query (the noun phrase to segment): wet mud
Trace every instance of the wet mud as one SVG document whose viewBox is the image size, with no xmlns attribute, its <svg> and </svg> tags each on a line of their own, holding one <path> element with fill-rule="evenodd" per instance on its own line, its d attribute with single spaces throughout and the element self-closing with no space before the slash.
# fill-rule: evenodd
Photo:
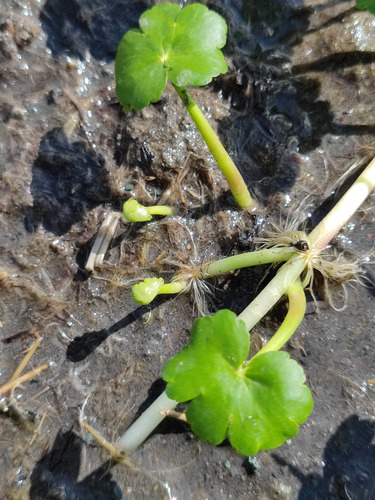
<svg viewBox="0 0 375 500">
<path fill-rule="evenodd" d="M 123 32 L 137 25 L 138 16 L 157 1 L 70 0 L 65 2 L 30 0 L 4 0 L 0 12 L 0 384 L 8 382 L 38 332 L 43 339 L 24 372 L 48 363 L 49 367 L 0 401 L 0 497 L 7 500 L 150 499 L 375 500 L 374 327 L 374 265 L 365 265 L 366 287 L 353 283 L 345 300 L 341 290 L 332 290 L 335 305 L 347 307 L 339 312 L 326 306 L 319 288 L 308 299 L 308 313 L 286 349 L 304 368 L 316 406 L 297 436 L 276 450 L 262 451 L 255 457 L 242 457 L 225 442 L 219 448 L 197 440 L 184 422 L 165 420 L 127 464 L 112 464 L 106 451 L 78 424 L 83 411 L 88 423 L 113 443 L 141 411 L 159 395 L 165 386 L 160 378 L 163 364 L 188 342 L 192 324 L 199 314 L 226 307 L 240 313 L 272 275 L 264 267 L 246 270 L 216 280 L 205 291 L 157 300 L 150 306 L 138 307 L 131 301 L 130 288 L 133 281 L 153 274 L 168 279 L 175 273 L 217 258 L 254 249 L 254 239 L 272 224 L 282 228 L 291 223 L 309 228 L 317 223 L 348 183 L 336 183 L 355 161 L 375 153 L 374 52 L 375 17 L 355 9 L 352 1 L 269 0 L 262 2 L 215 0 L 205 3 L 222 14 L 230 26 L 225 54 L 230 70 L 205 88 L 191 90 L 242 172 L 260 205 L 256 215 L 238 211 L 224 180 L 172 88 L 168 84 L 160 101 L 139 112 L 123 112 L 115 97 L 113 60 Z M 84 266 L 100 225 L 109 211 L 118 211 L 131 195 L 144 204 L 169 203 L 177 208 L 176 217 L 135 225 L 121 221 L 103 265 L 90 275 Z M 344 251 L 354 259 L 373 251 L 375 214 L 373 194 L 333 242 L 332 251 Z M 252 332 L 254 349 L 273 334 L 286 311 L 282 302 Z"/>
</svg>

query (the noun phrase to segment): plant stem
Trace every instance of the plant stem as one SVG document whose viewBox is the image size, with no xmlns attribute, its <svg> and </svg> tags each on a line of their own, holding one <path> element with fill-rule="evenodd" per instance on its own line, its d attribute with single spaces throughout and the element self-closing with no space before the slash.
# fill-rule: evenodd
<svg viewBox="0 0 375 500">
<path fill-rule="evenodd" d="M 157 206 L 153 206 L 147 207 L 147 211 L 148 211 L 150 215 L 155 215 L 170 216 L 175 214 L 175 210 L 172 207 L 160 205 L 155 205 Z"/>
<path fill-rule="evenodd" d="M 183 103 L 197 127 L 217 163 L 227 180 L 230 189 L 239 206 L 248 210 L 252 210 L 256 207 L 256 203 L 250 194 L 242 176 L 210 125 L 202 112 L 192 97 L 188 92 L 185 87 L 180 87 L 174 86 Z"/>
<path fill-rule="evenodd" d="M 286 261 L 291 257 L 296 254 L 295 250 L 283 247 L 284 248 L 273 248 L 240 254 L 218 260 L 211 263 L 203 267 L 199 274 L 199 268 L 195 276 L 196 279 L 206 279 L 238 269 L 258 265 L 276 263 Z M 156 295 L 165 294 L 177 294 L 188 290 L 189 286 L 189 282 L 183 276 L 175 275 L 169 283 L 163 284 Z M 145 304 L 145 302 L 140 301 L 140 296 L 132 296 L 136 303 Z M 139 285 L 134 285 L 133 290 L 135 289 Z"/>
<path fill-rule="evenodd" d="M 185 281 L 177 281 L 173 282 L 167 283 L 163 285 L 158 293 L 158 295 L 163 294 L 176 294 L 181 292 L 185 290 L 187 286 L 187 282 Z"/>
<path fill-rule="evenodd" d="M 127 454 L 131 453 L 146 439 L 165 417 L 159 412 L 175 408 L 178 402 L 170 399 L 164 391 L 141 415 L 126 431 L 116 443 L 116 449 L 121 452 Z"/>
<path fill-rule="evenodd" d="M 289 311 L 284 321 L 276 333 L 258 354 L 279 349 L 292 335 L 302 319 L 305 308 L 305 300 L 299 277 L 306 265 L 307 256 L 300 253 L 291 257 L 278 271 L 276 275 L 270 282 L 238 317 L 243 320 L 249 331 L 273 307 L 284 294 L 288 295 L 290 303 Z M 375 158 L 368 166 L 353 185 L 331 211 L 309 235 L 309 242 L 312 248 L 322 250 L 353 214 L 375 186 Z M 170 399 L 164 391 L 159 397 L 124 434 L 117 444 L 118 449 L 127 453 L 135 450 L 148 436 L 161 421 L 165 417 L 159 412 L 174 408 L 178 403 Z M 210 265 L 222 263 L 227 259 L 223 259 Z"/>
<path fill-rule="evenodd" d="M 309 240 L 312 246 L 318 250 L 323 250 L 346 223 L 359 207 L 375 187 L 375 157 L 354 183 L 342 197 L 333 208 L 313 230 L 309 236 Z"/>
<path fill-rule="evenodd" d="M 288 290 L 286 294 L 289 301 L 289 308 L 286 316 L 279 328 L 269 341 L 263 346 L 253 358 L 261 354 L 271 351 L 277 351 L 288 341 L 295 332 L 302 321 L 306 310 L 306 298 L 304 290 L 302 286 L 300 278 L 297 278 Z"/>
<path fill-rule="evenodd" d="M 301 254 L 290 258 L 278 271 L 276 275 L 257 296 L 242 312 L 238 317 L 244 321 L 249 331 L 259 322 L 287 291 L 304 270 L 306 264 L 305 257 Z"/>
<path fill-rule="evenodd" d="M 208 278 L 223 274 L 230 271 L 242 268 L 265 264 L 275 263 L 277 262 L 286 261 L 296 253 L 288 248 L 272 248 L 270 249 L 265 249 L 257 251 L 240 254 L 218 260 L 211 263 L 202 269 L 202 278 Z"/>
</svg>

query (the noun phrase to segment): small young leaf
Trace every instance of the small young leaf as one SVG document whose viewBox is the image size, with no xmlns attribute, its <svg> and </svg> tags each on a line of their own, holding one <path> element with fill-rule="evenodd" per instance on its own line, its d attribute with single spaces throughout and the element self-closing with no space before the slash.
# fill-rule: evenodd
<svg viewBox="0 0 375 500">
<path fill-rule="evenodd" d="M 182 351 L 165 364 L 162 376 L 167 383 L 166 391 L 169 398 L 182 402 L 193 399 L 187 410 L 187 418 L 197 436 L 214 444 L 220 444 L 227 436 L 235 448 L 244 455 L 254 455 L 261 449 L 275 448 L 298 433 L 298 424 L 305 421 L 312 409 L 313 402 L 309 388 L 304 384 L 305 376 L 302 368 L 283 351 L 265 353 L 244 364 L 249 352 L 250 337 L 243 322 L 237 319 L 235 314 L 227 310 L 217 312 L 213 317 L 207 316 L 196 321 L 193 327 L 191 341 Z"/>
<path fill-rule="evenodd" d="M 221 49 L 225 44 L 227 27 L 225 21 L 220 15 L 201 4 L 192 4 L 181 9 L 177 4 L 162 3 L 145 12 L 141 17 L 139 22 L 140 28 L 128 31 L 120 43 L 115 61 L 116 89 L 117 96 L 120 102 L 125 109 L 133 108 L 139 110 L 159 99 L 168 79 L 176 86 L 182 87 L 188 84 L 201 86 L 210 82 L 213 77 L 226 72 L 227 68 Z"/>
<path fill-rule="evenodd" d="M 141 222 L 148 221 L 152 219 L 152 217 L 145 206 L 141 205 L 136 199 L 130 198 L 124 203 L 123 208 L 123 214 L 126 220 L 133 222 Z"/>
<path fill-rule="evenodd" d="M 356 0 L 356 7 L 359 9 L 363 10 L 367 10 L 374 15 L 375 15 L 375 0 Z"/>
<path fill-rule="evenodd" d="M 161 278 L 146 278 L 145 280 L 135 285 L 133 285 L 131 293 L 133 301 L 137 303 L 142 305 L 146 305 L 150 303 L 157 295 L 164 284 L 164 280 Z"/>
</svg>

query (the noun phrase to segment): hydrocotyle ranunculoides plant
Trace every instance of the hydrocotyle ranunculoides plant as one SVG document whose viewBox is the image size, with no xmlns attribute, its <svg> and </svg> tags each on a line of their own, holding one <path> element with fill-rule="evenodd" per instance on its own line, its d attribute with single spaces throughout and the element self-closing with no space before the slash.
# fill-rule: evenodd
<svg viewBox="0 0 375 500">
<path fill-rule="evenodd" d="M 190 343 L 164 366 L 163 377 L 167 384 L 166 393 L 169 398 L 180 402 L 192 400 L 187 409 L 186 416 L 195 434 L 200 438 L 216 445 L 228 437 L 232 446 L 244 455 L 254 455 L 261 449 L 265 450 L 277 447 L 298 433 L 298 425 L 305 421 L 313 409 L 313 402 L 310 390 L 305 384 L 305 376 L 302 368 L 283 351 L 260 353 L 248 361 L 250 338 L 246 325 L 230 310 L 221 310 L 212 317 L 206 316 L 197 320 L 194 324 Z"/>
<path fill-rule="evenodd" d="M 160 98 L 168 79 L 172 83 L 227 180 L 232 194 L 241 208 L 252 209 L 256 206 L 240 173 L 201 111 L 186 89 L 186 85 L 203 86 L 210 82 L 212 78 L 227 72 L 227 65 L 220 49 L 226 44 L 227 26 L 225 20 L 217 13 L 200 4 L 192 4 L 181 9 L 177 4 L 162 3 L 144 12 L 139 21 L 140 29 L 133 29 L 127 32 L 120 43 L 115 61 L 116 93 L 119 101 L 125 110 L 141 110 L 151 102 L 155 102 Z"/>
<path fill-rule="evenodd" d="M 206 270 L 214 276 L 233 268 L 269 262 L 279 262 L 286 257 L 285 251 L 292 252 L 275 276 L 234 321 L 234 314 L 227 311 L 217 313 L 214 318 L 199 319 L 195 325 L 191 344 L 165 365 L 163 376 L 167 383 L 167 390 L 162 393 L 123 434 L 116 444 L 116 450 L 123 454 L 130 454 L 143 442 L 161 421 L 168 410 L 172 409 L 181 401 L 193 398 L 189 419 L 195 431 L 205 439 L 218 442 L 228 434 L 230 441 L 237 447 L 238 429 L 242 424 L 244 432 L 254 431 L 255 439 L 247 438 L 248 442 L 237 449 L 250 455 L 257 449 L 272 447 L 297 431 L 297 425 L 306 419 L 312 408 L 311 395 L 305 385 L 305 379 L 301 368 L 283 352 L 277 352 L 291 337 L 302 320 L 306 307 L 306 300 L 303 288 L 314 268 L 321 269 L 321 253 L 355 212 L 375 187 L 375 160 L 374 158 L 333 208 L 303 241 L 295 241 L 292 248 L 273 248 L 271 253 L 264 253 L 267 249 L 244 255 L 245 263 L 239 255 L 209 264 Z M 260 351 L 247 362 L 249 337 L 241 325 L 237 328 L 239 319 L 243 321 L 246 332 L 250 331 L 284 295 L 288 297 L 289 311 L 277 331 Z M 139 295 L 136 299 L 145 302 L 148 298 L 141 285 L 138 289 Z M 223 406 L 218 408 L 212 393 L 212 387 L 220 397 Z M 281 426 L 281 431 L 271 429 L 272 420 L 268 415 L 273 415 L 275 426 Z M 207 401 L 211 403 L 218 416 L 212 414 Z M 222 394 L 221 383 L 226 388 L 230 395 Z M 281 413 L 272 414 L 273 404 Z M 257 425 L 245 424 L 247 417 Z M 146 284 L 154 286 L 155 278 Z M 263 406 L 272 408 L 262 413 Z M 246 335 L 247 349 L 243 346 Z M 231 394 L 240 395 L 232 400 Z M 279 423 L 283 416 L 285 423 Z M 263 431 L 257 431 L 258 424 Z M 204 414 L 199 416 L 200 408 Z M 232 420 L 235 424 L 231 431 Z M 165 286 L 161 280 L 159 286 Z M 261 387 L 265 390 L 260 395 Z M 232 401 L 237 401 L 238 408 Z M 200 334 L 202 323 L 204 327 Z"/>
</svg>

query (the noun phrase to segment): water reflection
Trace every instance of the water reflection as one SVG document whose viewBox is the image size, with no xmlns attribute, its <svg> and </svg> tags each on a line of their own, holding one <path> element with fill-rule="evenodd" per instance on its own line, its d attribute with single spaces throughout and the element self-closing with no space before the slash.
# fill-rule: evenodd
<svg viewBox="0 0 375 500">
<path fill-rule="evenodd" d="M 138 27 L 138 19 L 141 13 L 149 7 L 151 3 L 146 0 L 114 0 L 109 2 L 105 0 L 64 0 L 63 7 L 61 0 L 47 0 L 40 16 L 42 27 L 48 36 L 47 45 L 54 57 L 65 54 L 85 60 L 87 52 L 96 59 L 106 61 L 114 59 L 119 42 L 126 31 L 131 28 Z"/>
<path fill-rule="evenodd" d="M 305 5 L 301 0 L 267 0 L 260 2 L 226 0 L 212 3 L 229 21 L 229 40 L 225 52 L 231 57 L 232 69 L 230 74 L 217 80 L 213 87 L 226 99 L 231 99 L 231 116 L 220 124 L 220 135 L 231 152 L 247 183 L 254 189 L 256 197 L 266 205 L 270 196 L 278 192 L 288 192 L 295 182 L 304 163 L 303 156 L 321 145 L 322 138 L 328 134 L 343 136 L 375 134 L 375 126 L 363 124 L 344 124 L 334 115 L 330 102 L 321 98 L 321 78 L 305 74 L 312 71 L 331 72 L 350 66 L 374 62 L 374 53 L 364 51 L 356 51 L 330 55 L 314 62 L 299 65 L 290 69 L 288 64 L 293 47 L 298 44 L 309 31 L 310 18 L 316 7 Z M 348 4 L 348 10 L 334 21 L 339 23 L 351 10 Z"/>
</svg>

